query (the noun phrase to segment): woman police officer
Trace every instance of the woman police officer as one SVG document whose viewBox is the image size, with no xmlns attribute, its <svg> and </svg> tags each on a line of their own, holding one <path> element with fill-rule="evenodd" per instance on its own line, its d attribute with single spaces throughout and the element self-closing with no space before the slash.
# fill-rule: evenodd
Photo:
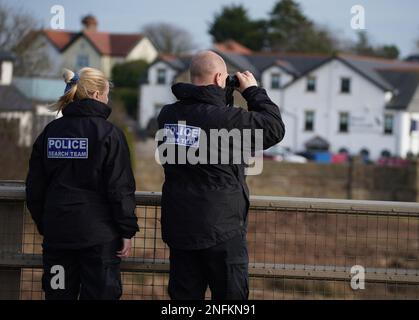
<svg viewBox="0 0 419 320">
<path fill-rule="evenodd" d="M 76 74 L 69 70 L 65 70 L 64 77 L 66 84 L 64 95 L 51 107 L 55 111 L 61 111 L 63 116 L 49 123 L 35 141 L 29 164 L 29 171 L 26 181 L 27 206 L 38 229 L 43 238 L 43 271 L 42 284 L 46 299 L 119 299 L 122 293 L 120 270 L 120 259 L 130 254 L 131 246 L 131 239 L 139 229 L 135 212 L 135 183 L 130 162 L 129 150 L 123 133 L 107 120 L 111 112 L 108 102 L 109 82 L 102 72 L 93 68 L 83 68 Z"/>
</svg>

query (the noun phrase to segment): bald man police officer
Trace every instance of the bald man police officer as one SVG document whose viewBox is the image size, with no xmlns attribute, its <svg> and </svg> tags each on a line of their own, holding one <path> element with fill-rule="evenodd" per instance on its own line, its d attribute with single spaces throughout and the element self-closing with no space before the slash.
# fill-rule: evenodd
<svg viewBox="0 0 419 320">
<path fill-rule="evenodd" d="M 162 237 L 170 248 L 170 265 L 169 294 L 172 299 L 204 299 L 207 286 L 211 289 L 213 299 L 237 299 L 244 300 L 248 298 L 248 256 L 246 240 L 247 216 L 249 205 L 249 192 L 245 181 L 244 164 L 209 164 L 201 163 L 193 164 L 186 160 L 186 165 L 179 162 L 163 164 L 165 177 L 162 193 L 162 215 L 161 219 Z M 213 51 L 203 51 L 192 58 L 190 69 L 192 84 L 180 83 L 173 85 L 172 90 L 178 101 L 163 107 L 158 117 L 159 128 L 169 130 L 177 138 L 170 142 L 179 150 L 181 145 L 189 149 L 198 147 L 200 136 L 205 132 L 209 138 L 211 129 L 242 130 L 249 129 L 263 129 L 263 148 L 269 148 L 282 140 L 285 133 L 285 127 L 278 108 L 267 95 L 265 90 L 258 87 L 254 76 L 248 71 L 236 74 L 240 83 L 239 90 L 247 102 L 249 111 L 239 108 L 226 108 L 226 79 L 228 75 L 225 61 Z M 189 128 L 188 133 L 201 133 L 193 138 L 184 139 L 180 142 L 181 131 Z M 159 147 L 165 144 L 168 140 L 159 142 Z"/>
</svg>

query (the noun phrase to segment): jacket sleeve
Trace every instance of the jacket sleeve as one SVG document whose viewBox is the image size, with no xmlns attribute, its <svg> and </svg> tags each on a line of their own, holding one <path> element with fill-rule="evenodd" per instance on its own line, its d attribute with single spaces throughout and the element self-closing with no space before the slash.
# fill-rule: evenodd
<svg viewBox="0 0 419 320">
<path fill-rule="evenodd" d="M 108 145 L 108 153 L 105 159 L 104 170 L 104 178 L 106 185 L 107 198 L 111 205 L 113 219 L 117 223 L 117 228 L 122 238 L 131 239 L 139 229 L 135 212 L 136 205 L 135 200 L 135 195 L 136 185 L 131 166 L 129 149 L 124 134 L 115 127 L 109 136 Z"/>
<path fill-rule="evenodd" d="M 26 203 L 29 211 L 35 223 L 40 234 L 43 235 L 43 215 L 47 185 L 47 179 L 43 161 L 43 154 L 44 146 L 43 148 L 44 132 L 36 139 L 33 147 L 29 163 L 29 169 L 26 181 Z"/>
<path fill-rule="evenodd" d="M 228 128 L 230 130 L 235 128 L 242 129 L 251 129 L 253 134 L 255 129 L 263 129 L 263 149 L 266 149 L 280 142 L 283 138 L 285 134 L 285 127 L 278 107 L 268 96 L 264 89 L 256 86 L 253 86 L 246 89 L 242 94 L 248 105 L 248 111 L 241 108 L 228 107 L 226 112 L 223 112 L 222 119 L 219 120 L 223 125 L 224 128 Z"/>
</svg>

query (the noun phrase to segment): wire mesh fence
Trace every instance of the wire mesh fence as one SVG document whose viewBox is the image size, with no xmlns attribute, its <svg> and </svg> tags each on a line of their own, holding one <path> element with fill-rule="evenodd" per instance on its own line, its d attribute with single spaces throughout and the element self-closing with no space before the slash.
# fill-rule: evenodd
<svg viewBox="0 0 419 320">
<path fill-rule="evenodd" d="M 253 197 L 251 203 L 247 240 L 249 248 L 250 299 L 419 299 L 419 204 L 415 203 L 359 201 L 291 198 Z M 23 185 L 8 183 L 0 187 L 0 299 L 43 299 L 41 284 L 42 270 L 41 251 L 42 238 L 37 232 L 25 207 Z M 137 193 L 137 217 L 141 229 L 133 241 L 132 257 L 123 261 L 122 266 L 123 294 L 122 299 L 169 299 L 167 292 L 169 250 L 161 239 L 160 220 L 160 195 L 151 193 Z M 365 289 L 354 290 L 351 285 L 354 275 L 351 271 L 352 266 L 362 266 L 365 272 Z M 208 290 L 206 298 L 211 298 Z"/>
</svg>

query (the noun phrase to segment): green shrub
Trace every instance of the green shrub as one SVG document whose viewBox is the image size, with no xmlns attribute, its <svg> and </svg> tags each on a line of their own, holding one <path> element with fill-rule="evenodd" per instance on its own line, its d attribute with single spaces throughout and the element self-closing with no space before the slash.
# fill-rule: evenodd
<svg viewBox="0 0 419 320">
<path fill-rule="evenodd" d="M 138 88 L 141 79 L 145 78 L 148 66 L 147 62 L 143 60 L 136 60 L 118 64 L 114 65 L 112 69 L 112 81 L 115 87 L 119 87 Z"/>
</svg>

